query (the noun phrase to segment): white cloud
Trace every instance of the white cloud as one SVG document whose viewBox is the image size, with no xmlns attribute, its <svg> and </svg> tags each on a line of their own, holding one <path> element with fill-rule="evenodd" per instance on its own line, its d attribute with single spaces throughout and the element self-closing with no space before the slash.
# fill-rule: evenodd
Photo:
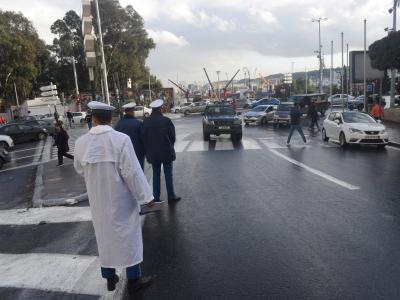
<svg viewBox="0 0 400 300">
<path fill-rule="evenodd" d="M 171 32 L 164 30 L 156 31 L 149 29 L 147 31 L 149 35 L 156 43 L 156 44 L 167 45 L 171 45 L 175 46 L 182 47 L 189 45 L 189 42 L 182 36 L 178 36 Z"/>
<path fill-rule="evenodd" d="M 270 11 L 256 7 L 252 6 L 254 7 L 250 7 L 249 10 L 250 15 L 254 16 L 254 17 L 258 18 L 264 23 L 268 25 L 277 25 L 278 23 L 277 19 L 275 17 Z"/>
</svg>

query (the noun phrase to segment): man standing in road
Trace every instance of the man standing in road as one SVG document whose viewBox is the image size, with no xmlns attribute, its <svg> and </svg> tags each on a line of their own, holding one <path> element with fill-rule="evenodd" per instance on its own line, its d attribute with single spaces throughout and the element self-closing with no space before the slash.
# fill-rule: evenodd
<svg viewBox="0 0 400 300">
<path fill-rule="evenodd" d="M 302 114 L 299 108 L 299 104 L 296 103 L 294 107 L 292 109 L 290 113 L 291 120 L 291 124 L 289 133 L 287 141 L 287 146 L 289 146 L 292 135 L 295 129 L 296 130 L 297 130 L 305 143 L 306 143 L 306 139 L 303 132 L 301 125 L 301 118 Z"/>
<path fill-rule="evenodd" d="M 63 127 L 61 121 L 58 121 L 55 126 L 55 129 L 56 133 L 54 139 L 54 145 L 57 146 L 58 152 L 58 165 L 56 166 L 63 166 L 63 157 L 66 157 L 70 159 L 74 160 L 74 156 L 68 154 L 69 149 L 69 145 L 68 143 L 69 137 L 67 133 Z"/>
<path fill-rule="evenodd" d="M 176 196 L 173 183 L 173 162 L 176 158 L 174 146 L 175 140 L 175 127 L 170 119 L 162 115 L 161 108 L 164 102 L 160 99 L 153 101 L 150 105 L 152 112 L 150 116 L 143 121 L 143 140 L 145 149 L 146 157 L 149 163 L 152 164 L 153 174 L 153 193 L 156 202 L 161 202 L 160 197 L 161 192 L 160 187 L 161 165 L 163 165 L 167 191 L 168 200 L 170 203 L 181 200 L 181 198 Z"/>
<path fill-rule="evenodd" d="M 153 206 L 153 196 L 149 185 L 137 159 L 130 138 L 124 134 L 116 131 L 110 126 L 114 107 L 93 100 L 87 105 L 92 109 L 93 127 L 90 131 L 78 139 L 75 146 L 75 161 L 74 166 L 77 172 L 84 176 L 87 190 L 101 265 L 101 271 L 103 278 L 107 279 L 107 289 L 113 291 L 119 279 L 115 272 L 116 267 L 126 268 L 128 283 L 128 291 L 133 292 L 151 285 L 152 280 L 151 276 L 145 277 L 141 276 L 140 264 L 143 260 L 143 248 L 141 224 L 139 213 L 141 204 L 145 204 L 149 207 Z"/>
<path fill-rule="evenodd" d="M 136 103 L 132 102 L 126 104 L 123 106 L 125 114 L 121 120 L 116 124 L 115 129 L 117 131 L 124 133 L 129 136 L 131 140 L 138 160 L 143 170 L 144 170 L 144 148 L 142 138 L 142 131 L 143 125 L 141 121 L 135 118 L 134 113 L 134 108 L 136 105 Z"/>
<path fill-rule="evenodd" d="M 69 109 L 66 114 L 69 124 L 69 127 L 72 128 L 73 115 L 72 114 Z"/>
</svg>

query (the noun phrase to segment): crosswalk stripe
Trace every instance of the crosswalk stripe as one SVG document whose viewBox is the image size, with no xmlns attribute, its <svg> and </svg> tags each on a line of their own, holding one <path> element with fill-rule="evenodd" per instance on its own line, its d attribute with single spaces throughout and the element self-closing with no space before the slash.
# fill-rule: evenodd
<svg viewBox="0 0 400 300">
<path fill-rule="evenodd" d="M 208 151 L 209 146 L 208 142 L 200 141 L 192 141 L 188 147 L 186 151 L 190 152 L 207 151 Z"/>
<path fill-rule="evenodd" d="M 99 272 L 100 264 L 97 256 L 69 255 L 64 254 L 36 253 L 30 253 L 28 254 L 0 254 L 0 274 L 2 274 L 0 282 L 0 287 L 26 288 L 37 289 L 48 291 L 59 291 L 73 294 L 102 295 L 106 293 L 106 288 L 104 282 Z"/>
<path fill-rule="evenodd" d="M 175 145 L 175 152 L 180 153 L 178 152 L 183 152 L 188 145 L 189 145 L 190 141 L 177 141 Z"/>
<path fill-rule="evenodd" d="M 281 149 L 286 148 L 285 146 L 277 144 L 277 143 L 267 140 L 260 140 L 262 144 L 264 144 L 267 148 L 274 149 Z"/>
<path fill-rule="evenodd" d="M 242 142 L 243 148 L 243 149 L 248 150 L 256 150 L 261 149 L 260 145 L 254 140 L 246 138 L 243 138 Z"/>
<path fill-rule="evenodd" d="M 215 150 L 219 151 L 224 150 L 234 150 L 234 145 L 233 147 L 232 141 L 228 140 L 222 141 L 218 141 L 218 139 L 215 146 Z"/>
</svg>

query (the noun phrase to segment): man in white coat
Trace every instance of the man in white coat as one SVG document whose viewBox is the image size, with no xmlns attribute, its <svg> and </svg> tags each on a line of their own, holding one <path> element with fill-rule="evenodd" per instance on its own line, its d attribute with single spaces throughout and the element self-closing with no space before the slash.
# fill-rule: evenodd
<svg viewBox="0 0 400 300">
<path fill-rule="evenodd" d="M 76 141 L 74 153 L 75 157 L 74 166 L 77 172 L 84 176 L 87 190 L 101 265 L 102 278 L 107 279 L 107 289 L 113 291 L 119 279 L 115 271 L 116 267 L 127 268 L 128 291 L 132 292 L 150 285 L 152 280 L 150 276 L 146 277 L 141 276 L 140 264 L 143 260 L 143 247 L 140 215 L 140 205 L 152 206 L 154 202 L 154 197 L 136 156 L 130 138 L 126 135 L 116 131 L 110 126 L 113 111 L 115 108 L 100 102 L 92 101 L 87 105 L 91 108 L 93 126 L 89 132 L 81 137 Z"/>
</svg>

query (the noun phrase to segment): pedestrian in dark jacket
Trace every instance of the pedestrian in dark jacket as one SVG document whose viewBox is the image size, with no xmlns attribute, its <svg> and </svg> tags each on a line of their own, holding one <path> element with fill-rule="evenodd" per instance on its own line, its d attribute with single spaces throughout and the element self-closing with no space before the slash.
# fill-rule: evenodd
<svg viewBox="0 0 400 300">
<path fill-rule="evenodd" d="M 301 118 L 302 114 L 299 108 L 299 105 L 296 103 L 294 107 L 292 109 L 290 113 L 291 120 L 291 124 L 289 133 L 287 141 L 287 145 L 289 146 L 292 135 L 295 129 L 296 130 L 297 130 L 305 143 L 306 143 L 306 139 L 303 132 L 301 125 Z"/>
<path fill-rule="evenodd" d="M 66 114 L 68 121 L 70 129 L 71 128 L 72 128 L 73 117 L 72 113 L 68 110 Z"/>
<path fill-rule="evenodd" d="M 318 122 L 319 118 L 318 113 L 316 109 L 314 104 L 310 104 L 308 114 L 310 118 L 311 122 L 310 126 L 310 130 L 314 130 L 314 129 L 315 124 L 319 132 L 320 130 L 320 128 Z"/>
<path fill-rule="evenodd" d="M 137 105 L 133 102 L 126 104 L 123 107 L 125 111 L 125 114 L 121 120 L 116 124 L 115 129 L 117 131 L 124 133 L 129 136 L 131 140 L 138 160 L 141 166 L 142 170 L 144 170 L 144 155 L 145 157 L 143 142 L 142 138 L 142 134 L 143 122 L 135 118 L 134 113 L 134 107 Z"/>
<path fill-rule="evenodd" d="M 163 165 L 167 191 L 168 201 L 173 202 L 178 201 L 182 198 L 176 196 L 173 183 L 173 162 L 176 158 L 174 146 L 175 140 L 175 127 L 170 119 L 162 115 L 161 108 L 163 104 L 163 100 L 160 99 L 153 101 L 150 105 L 152 112 L 150 116 L 143 121 L 143 139 L 146 157 L 148 162 L 152 164 L 153 174 L 153 194 L 156 202 L 162 202 L 160 199 L 160 185 L 161 165 Z"/>
<path fill-rule="evenodd" d="M 55 126 L 56 132 L 54 145 L 57 146 L 58 150 L 58 165 L 56 166 L 62 166 L 63 164 L 63 158 L 64 156 L 68 158 L 73 160 L 74 159 L 73 155 L 68 154 L 69 148 L 68 141 L 69 137 L 67 133 L 64 129 L 62 125 L 62 122 L 59 121 Z"/>
<path fill-rule="evenodd" d="M 92 127 L 92 114 L 90 108 L 87 112 L 87 113 L 85 117 L 86 122 L 88 126 L 89 131 Z"/>
</svg>

